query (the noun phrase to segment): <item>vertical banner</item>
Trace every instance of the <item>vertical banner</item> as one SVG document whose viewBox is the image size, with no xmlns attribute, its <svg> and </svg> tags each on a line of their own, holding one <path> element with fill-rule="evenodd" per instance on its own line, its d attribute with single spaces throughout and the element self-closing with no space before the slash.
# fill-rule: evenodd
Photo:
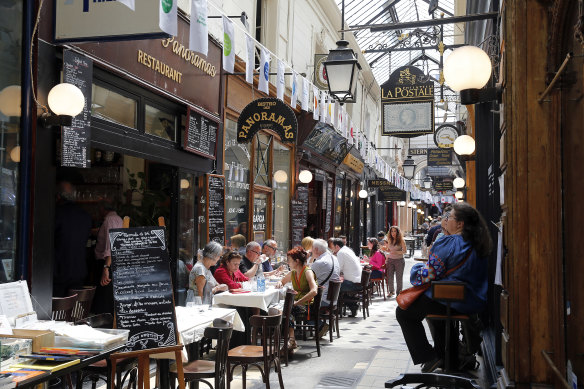
<svg viewBox="0 0 584 389">
<path fill-rule="evenodd" d="M 208 55 L 208 0 L 191 0 L 190 32 L 189 37 L 189 50 L 200 53 L 206 56 Z"/>
<path fill-rule="evenodd" d="M 327 101 L 327 96 L 326 92 L 322 91 L 321 90 L 319 107 L 320 109 L 320 121 L 326 123 L 327 121 L 327 114 L 328 110 Z"/>
<path fill-rule="evenodd" d="M 278 58 L 277 79 L 277 98 L 281 100 L 284 100 L 285 81 L 285 66 L 284 62 L 279 59 Z"/>
<path fill-rule="evenodd" d="M 159 26 L 164 32 L 173 36 L 177 36 L 177 26 L 178 22 L 177 11 L 177 0 L 159 0 Z"/>
<path fill-rule="evenodd" d="M 298 79 L 297 81 L 298 76 L 297 72 L 293 71 L 292 80 L 292 86 L 291 105 L 293 109 L 295 109 L 297 104 L 298 96 Z"/>
<path fill-rule="evenodd" d="M 320 95 L 320 90 L 314 86 L 313 87 L 313 119 L 315 120 L 319 120 L 320 116 L 320 109 L 319 105 Z"/>
<path fill-rule="evenodd" d="M 233 22 L 227 17 L 223 16 L 223 30 L 224 34 L 223 45 L 223 69 L 228 72 L 233 73 L 234 71 L 235 56 L 234 43 L 234 29 Z"/>
<path fill-rule="evenodd" d="M 135 0 L 118 0 L 118 2 L 125 5 L 132 10 L 135 11 Z"/>
<path fill-rule="evenodd" d="M 304 76 L 302 79 L 303 83 L 302 92 L 302 96 L 301 105 L 303 110 L 308 111 L 309 103 L 309 84 L 308 80 Z"/>
<path fill-rule="evenodd" d="M 259 74 L 259 82 L 258 89 L 263 92 L 269 95 L 269 79 L 270 67 L 271 55 L 269 51 L 262 46 L 261 52 L 261 56 Z"/>
<path fill-rule="evenodd" d="M 248 83 L 253 85 L 253 75 L 255 64 L 255 44 L 254 40 L 251 36 L 246 34 L 246 51 L 247 55 L 246 64 L 246 80 Z"/>
<path fill-rule="evenodd" d="M 354 144 L 354 125 L 351 119 L 349 122 L 349 135 L 348 133 L 349 144 L 352 145 Z"/>
</svg>

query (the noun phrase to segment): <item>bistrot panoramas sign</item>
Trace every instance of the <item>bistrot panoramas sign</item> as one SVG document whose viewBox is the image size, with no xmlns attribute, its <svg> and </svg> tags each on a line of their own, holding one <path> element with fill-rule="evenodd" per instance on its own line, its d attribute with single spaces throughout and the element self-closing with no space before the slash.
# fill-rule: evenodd
<svg viewBox="0 0 584 389">
<path fill-rule="evenodd" d="M 388 81 L 381 86 L 382 130 L 384 135 L 406 138 L 432 133 L 434 128 L 434 82 L 419 69 L 412 66 L 402 66 L 392 73 Z"/>
<path fill-rule="evenodd" d="M 281 100 L 274 98 L 261 98 L 253 101 L 245 107 L 239 116 L 237 130 L 237 139 L 238 143 L 248 143 L 259 130 L 270 130 L 278 134 L 283 143 L 295 143 L 297 138 L 297 132 L 298 126 L 296 117 L 293 110 Z"/>
</svg>

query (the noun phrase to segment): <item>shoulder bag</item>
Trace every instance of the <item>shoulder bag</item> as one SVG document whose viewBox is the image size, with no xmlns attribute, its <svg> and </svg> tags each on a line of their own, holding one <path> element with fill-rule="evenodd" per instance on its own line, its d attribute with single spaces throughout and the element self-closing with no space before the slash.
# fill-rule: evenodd
<svg viewBox="0 0 584 389">
<path fill-rule="evenodd" d="M 396 298 L 399 307 L 403 310 L 407 310 L 419 297 L 423 293 L 430 288 L 431 282 L 420 285 L 416 285 L 412 287 L 403 290 Z M 450 275 L 464 264 L 469 257 L 472 251 L 472 248 L 468 250 L 468 251 L 463 261 L 451 269 L 447 270 L 446 276 Z"/>
</svg>

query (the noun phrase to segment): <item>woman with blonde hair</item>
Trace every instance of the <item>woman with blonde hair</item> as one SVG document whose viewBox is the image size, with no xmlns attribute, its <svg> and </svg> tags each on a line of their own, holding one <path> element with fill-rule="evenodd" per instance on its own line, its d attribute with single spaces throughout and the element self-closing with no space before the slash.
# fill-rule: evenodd
<svg viewBox="0 0 584 389">
<path fill-rule="evenodd" d="M 405 265 L 404 254 L 406 251 L 406 245 L 400 230 L 398 226 L 392 226 L 387 234 L 388 242 L 387 246 L 388 252 L 386 256 L 387 260 L 386 265 L 386 272 L 388 279 L 389 297 L 395 296 L 394 291 L 398 294 L 402 291 L 403 285 L 403 274 Z M 395 275 L 397 286 L 397 291 L 394 287 L 394 275 Z"/>
<path fill-rule="evenodd" d="M 303 238 L 301 242 L 301 244 L 302 248 L 309 254 L 308 263 L 311 264 L 314 260 L 315 259 L 312 255 L 312 248 L 314 240 L 312 237 L 306 236 L 308 237 Z"/>
</svg>

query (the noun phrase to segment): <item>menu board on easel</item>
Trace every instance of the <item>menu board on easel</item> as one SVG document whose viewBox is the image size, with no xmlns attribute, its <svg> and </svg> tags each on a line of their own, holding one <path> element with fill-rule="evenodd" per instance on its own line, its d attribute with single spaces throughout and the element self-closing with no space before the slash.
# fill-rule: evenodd
<svg viewBox="0 0 584 389">
<path fill-rule="evenodd" d="M 210 241 L 214 241 L 224 246 L 225 240 L 225 176 L 220 175 L 206 174 L 207 191 L 208 239 Z"/>
<path fill-rule="evenodd" d="M 295 197 L 292 201 L 291 211 L 292 217 L 292 247 L 295 247 L 301 244 L 301 242 L 304 237 L 304 228 L 307 227 L 308 207 L 308 188 L 305 186 L 297 186 Z"/>
<path fill-rule="evenodd" d="M 188 121 L 185 130 L 183 142 L 183 148 L 188 151 L 214 160 L 216 157 L 217 137 L 219 125 L 218 120 L 209 115 L 188 106 L 187 115 Z"/>
<path fill-rule="evenodd" d="M 112 258 L 112 264 L 114 303 L 117 328 L 130 330 L 127 346 L 123 351 L 133 351 L 168 346 L 176 344 L 176 322 L 173 298 L 173 291 L 170 272 L 168 250 L 166 244 L 164 227 L 138 227 L 132 228 L 111 229 L 109 233 Z"/>
</svg>

